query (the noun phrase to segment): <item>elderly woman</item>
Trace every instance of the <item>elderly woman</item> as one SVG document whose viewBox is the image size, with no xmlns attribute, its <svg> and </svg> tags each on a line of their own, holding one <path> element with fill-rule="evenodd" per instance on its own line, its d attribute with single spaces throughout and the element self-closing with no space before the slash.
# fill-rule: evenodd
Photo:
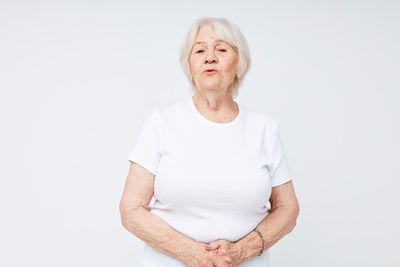
<svg viewBox="0 0 400 267">
<path fill-rule="evenodd" d="M 230 266 L 269 267 L 269 248 L 294 228 L 299 211 L 299 207 L 292 183 L 292 178 L 281 139 L 277 121 L 272 116 L 258 113 L 234 101 L 238 89 L 250 65 L 249 51 L 245 38 L 236 26 L 221 18 L 201 18 L 192 25 L 181 48 L 181 64 L 194 90 L 194 94 L 167 107 L 154 109 L 146 118 L 129 158 L 131 164 L 120 204 L 121 221 L 124 227 L 144 242 L 144 249 L 140 258 L 141 266 L 162 267 L 199 266 Z"/>
</svg>

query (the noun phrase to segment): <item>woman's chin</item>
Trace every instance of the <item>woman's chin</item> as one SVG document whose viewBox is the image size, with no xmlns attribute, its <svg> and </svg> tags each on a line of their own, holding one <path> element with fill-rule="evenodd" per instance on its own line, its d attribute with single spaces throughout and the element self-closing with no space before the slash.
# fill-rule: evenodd
<svg viewBox="0 0 400 267">
<path fill-rule="evenodd" d="M 215 90 L 221 88 L 221 84 L 219 82 L 215 82 L 209 81 L 211 82 L 206 82 L 202 83 L 200 87 L 205 90 Z"/>
</svg>

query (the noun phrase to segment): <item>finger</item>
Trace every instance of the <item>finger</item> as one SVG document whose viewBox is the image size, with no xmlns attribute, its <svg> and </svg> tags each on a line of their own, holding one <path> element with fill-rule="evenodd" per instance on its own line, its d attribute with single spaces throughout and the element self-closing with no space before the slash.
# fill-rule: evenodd
<svg viewBox="0 0 400 267">
<path fill-rule="evenodd" d="M 205 259 L 205 265 L 203 266 L 207 266 L 218 267 L 221 266 L 217 263 L 216 262 L 216 257 L 215 259 L 216 254 L 215 252 L 211 252 L 209 253 L 208 253 L 206 258 Z"/>
<path fill-rule="evenodd" d="M 218 254 L 222 256 L 226 256 L 228 254 L 227 251 L 228 250 L 222 249 L 218 249 Z"/>
<path fill-rule="evenodd" d="M 227 244 L 223 243 L 221 244 L 219 244 L 217 249 L 217 253 L 221 255 L 228 255 L 230 250 L 230 249 Z"/>
<path fill-rule="evenodd" d="M 232 267 L 232 262 L 233 264 L 232 258 L 227 256 L 221 256 L 219 253 L 217 257 L 220 261 L 219 262 L 220 266 L 227 267 Z"/>
<path fill-rule="evenodd" d="M 222 245 L 224 246 L 222 246 L 218 249 L 218 253 L 221 255 L 227 255 L 231 253 L 231 251 L 230 247 L 226 246 Z"/>
<path fill-rule="evenodd" d="M 205 245 L 205 247 L 207 250 L 211 250 L 218 249 L 221 245 L 221 244 L 216 242 L 212 242 L 210 243 Z"/>
<path fill-rule="evenodd" d="M 212 258 L 214 263 L 217 267 L 229 267 L 228 263 L 224 261 L 225 260 L 221 257 L 216 255 Z"/>
<path fill-rule="evenodd" d="M 220 257 L 225 263 L 232 264 L 233 262 L 233 261 L 232 257 L 231 257 L 227 255 L 221 255 L 218 251 L 217 253 Z"/>
</svg>

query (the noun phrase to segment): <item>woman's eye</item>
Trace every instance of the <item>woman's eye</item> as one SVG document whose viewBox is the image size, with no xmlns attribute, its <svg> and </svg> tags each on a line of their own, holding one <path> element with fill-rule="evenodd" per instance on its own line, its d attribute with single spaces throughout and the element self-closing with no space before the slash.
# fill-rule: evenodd
<svg viewBox="0 0 400 267">
<path fill-rule="evenodd" d="M 221 49 L 218 51 L 226 52 L 226 50 L 225 49 Z"/>
<path fill-rule="evenodd" d="M 199 53 L 203 52 L 203 50 L 199 50 L 195 53 Z"/>
</svg>

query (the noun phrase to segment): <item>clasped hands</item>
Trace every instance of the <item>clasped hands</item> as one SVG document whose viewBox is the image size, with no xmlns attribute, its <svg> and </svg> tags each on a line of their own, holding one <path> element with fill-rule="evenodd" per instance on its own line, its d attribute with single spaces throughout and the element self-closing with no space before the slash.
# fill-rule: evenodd
<svg viewBox="0 0 400 267">
<path fill-rule="evenodd" d="M 188 267 L 237 267 L 241 264 L 242 254 L 242 248 L 240 243 L 234 242 L 234 243 L 223 239 L 219 239 L 210 243 L 205 243 L 199 242 L 200 246 L 200 251 L 196 251 L 195 255 L 191 259 L 188 263 Z"/>
</svg>

